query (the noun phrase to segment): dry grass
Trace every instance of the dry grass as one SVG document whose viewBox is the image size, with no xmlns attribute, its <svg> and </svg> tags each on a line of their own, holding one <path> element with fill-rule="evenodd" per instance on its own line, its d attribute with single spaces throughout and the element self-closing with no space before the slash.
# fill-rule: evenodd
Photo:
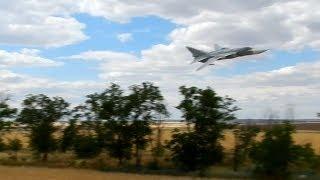
<svg viewBox="0 0 320 180">
<path fill-rule="evenodd" d="M 302 145 L 308 143 L 310 143 L 314 149 L 316 153 L 320 154 L 320 131 L 301 130 L 297 130 L 297 131 L 293 136 L 295 142 Z M 222 142 L 222 145 L 226 148 L 227 152 L 228 150 L 232 150 L 234 146 L 234 137 L 232 131 L 226 131 L 225 134 L 225 138 Z M 171 130 L 172 132 L 173 128 L 165 128 L 164 131 L 163 135 L 163 139 L 168 140 L 170 140 L 171 136 Z M 261 139 L 262 134 L 261 132 L 259 136 Z"/>
<path fill-rule="evenodd" d="M 109 173 L 92 170 L 78 169 L 60 169 L 67 167 L 86 168 L 101 169 L 100 166 L 108 165 L 109 168 L 117 165 L 116 160 L 108 157 L 104 153 L 95 159 L 85 160 L 79 160 L 75 159 L 71 152 L 67 154 L 56 152 L 49 155 L 49 162 L 44 166 L 49 167 L 59 167 L 58 169 L 54 168 L 24 167 L 10 167 L 0 166 L 0 180 L 4 179 L 7 180 L 40 180 L 45 179 L 60 180 L 75 179 L 80 180 L 85 179 L 89 179 L 93 180 L 98 179 L 124 179 L 128 180 L 133 179 L 194 179 L 194 178 L 170 176 L 146 175 L 141 175 L 126 173 Z M 298 130 L 293 136 L 296 143 L 301 144 L 311 143 L 315 151 L 320 155 L 320 131 L 314 131 Z M 19 163 L 10 165 L 21 165 L 42 166 L 41 164 L 37 164 L 37 160 L 32 159 L 32 154 L 30 150 L 25 149 L 19 153 Z M 232 131 L 225 131 L 225 138 L 222 143 L 226 150 L 226 152 L 230 152 L 233 148 L 234 144 L 234 137 Z M 4 139 L 13 138 L 18 138 L 22 140 L 25 148 L 28 143 L 28 138 L 26 133 L 17 132 L 13 132 L 8 134 L 4 135 Z M 170 127 L 164 128 L 162 137 L 163 141 L 171 139 L 171 135 L 174 128 Z M 150 162 L 152 158 L 149 147 L 145 152 L 143 158 L 143 162 L 146 163 Z M 0 153 L 0 159 L 6 160 L 10 156 L 5 152 Z M 183 132 L 187 128 L 180 127 Z M 261 139 L 262 134 L 260 134 L 258 139 Z M 133 160 L 129 164 L 134 164 Z M 167 162 L 165 159 L 164 163 Z"/>
<path fill-rule="evenodd" d="M 14 167 L 0 166 L 0 179 L 3 180 L 104 180 L 108 179 L 117 180 L 137 180 L 135 179 L 144 180 L 148 180 L 152 179 L 161 180 L 167 180 L 171 179 L 175 180 L 184 179 L 194 179 L 196 178 L 188 177 L 162 176 L 156 175 L 142 175 L 126 173 L 115 173 L 101 172 L 93 170 L 77 169 L 66 169 L 34 167 Z"/>
<path fill-rule="evenodd" d="M 308 143 L 312 144 L 312 146 L 317 153 L 320 154 L 320 131 L 310 130 L 297 130 L 297 132 L 293 135 L 294 139 L 297 144 L 304 144 Z M 16 132 L 12 132 L 4 135 L 3 138 L 4 140 L 12 138 L 18 138 L 22 140 L 24 147 L 28 147 L 28 140 L 27 133 Z M 222 143 L 222 145 L 226 148 L 227 152 L 228 150 L 232 150 L 234 146 L 234 137 L 232 131 L 226 131 L 225 134 L 225 138 Z M 172 132 L 175 128 L 171 127 L 164 127 L 162 136 L 163 142 L 170 140 Z M 186 127 L 180 127 L 178 128 L 182 131 L 186 131 Z M 154 138 L 155 134 L 150 138 Z M 261 132 L 259 136 L 262 136 Z"/>
</svg>

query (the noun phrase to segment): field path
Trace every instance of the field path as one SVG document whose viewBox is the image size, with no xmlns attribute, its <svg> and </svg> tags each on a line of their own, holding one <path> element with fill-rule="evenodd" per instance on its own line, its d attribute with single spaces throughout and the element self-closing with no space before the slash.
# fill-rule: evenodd
<svg viewBox="0 0 320 180">
<path fill-rule="evenodd" d="M 177 180 L 192 179 L 196 178 L 180 177 L 165 176 L 151 175 L 143 175 L 123 173 L 117 173 L 101 172 L 93 170 L 77 169 L 63 169 L 53 168 L 31 167 L 18 167 L 4 166 L 0 166 L 0 180 L 110 180 L 150 180 L 148 179 L 155 180 L 171 180 L 169 179 Z"/>
</svg>

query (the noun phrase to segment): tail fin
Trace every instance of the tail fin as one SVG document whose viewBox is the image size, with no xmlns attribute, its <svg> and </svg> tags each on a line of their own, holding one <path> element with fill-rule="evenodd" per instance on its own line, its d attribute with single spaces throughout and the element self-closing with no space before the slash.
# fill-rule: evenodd
<svg viewBox="0 0 320 180">
<path fill-rule="evenodd" d="M 191 52 L 194 58 L 204 55 L 208 54 L 207 53 L 203 51 L 190 47 L 187 46 L 186 48 Z"/>
</svg>

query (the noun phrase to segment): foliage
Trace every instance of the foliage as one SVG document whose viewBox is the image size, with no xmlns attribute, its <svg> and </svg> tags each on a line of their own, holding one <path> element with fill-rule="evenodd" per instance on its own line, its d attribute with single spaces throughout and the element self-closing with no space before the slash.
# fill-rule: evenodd
<svg viewBox="0 0 320 180">
<path fill-rule="evenodd" d="M 4 151 L 5 149 L 6 151 L 7 146 L 3 141 L 2 137 L 1 139 L 0 137 L 0 152 Z"/>
<path fill-rule="evenodd" d="M 228 97 L 224 98 L 217 95 L 212 89 L 208 88 L 203 90 L 195 87 L 186 88 L 185 86 L 180 87 L 180 93 L 185 97 L 177 108 L 182 111 L 185 120 L 193 125 L 193 130 L 188 132 L 175 132 L 171 141 L 168 146 L 172 153 L 172 160 L 180 167 L 185 170 L 204 170 L 211 165 L 222 161 L 223 155 L 223 149 L 219 141 L 223 138 L 223 130 L 232 126 L 226 122 L 235 119 L 233 112 L 239 109 L 233 105 L 234 100 Z"/>
<path fill-rule="evenodd" d="M 18 151 L 20 151 L 21 150 L 23 146 L 21 140 L 16 138 L 12 139 L 9 139 L 8 142 L 7 149 L 11 151 L 13 151 L 14 155 L 13 154 L 13 159 L 17 159 L 17 155 Z"/>
<path fill-rule="evenodd" d="M 284 178 L 290 176 L 290 167 L 298 164 L 302 162 L 307 162 L 312 159 L 316 157 L 314 152 L 309 145 L 302 146 L 294 144 L 292 137 L 292 135 L 295 131 L 294 127 L 288 121 L 284 124 L 276 125 L 271 128 L 266 130 L 264 137 L 262 141 L 257 143 L 252 149 L 250 155 L 251 158 L 255 164 L 255 170 L 258 174 L 266 176 L 279 177 Z"/>
<path fill-rule="evenodd" d="M 110 84 L 112 85 L 101 93 L 96 93 L 87 95 L 87 99 L 85 105 L 88 110 L 92 112 L 90 115 L 92 117 L 88 118 L 90 122 L 88 123 L 94 131 L 98 141 L 100 148 L 105 148 L 113 136 L 112 131 L 109 127 L 108 121 L 116 121 L 120 120 L 125 121 L 128 114 L 127 108 L 125 108 L 126 104 L 126 100 L 121 89 L 119 85 L 115 84 Z"/>
<path fill-rule="evenodd" d="M 235 144 L 233 155 L 233 170 L 236 171 L 237 171 L 240 165 L 244 162 L 245 162 L 252 147 L 255 143 L 256 142 L 255 139 L 257 135 L 259 132 L 259 128 L 247 125 L 243 125 L 234 130 Z"/>
<path fill-rule="evenodd" d="M 75 119 L 71 119 L 69 120 L 69 124 L 63 131 L 63 135 L 61 139 L 60 147 L 62 152 L 66 152 L 68 150 L 72 149 L 76 137 L 78 132 L 77 130 L 77 126 L 76 124 L 77 120 Z"/>
<path fill-rule="evenodd" d="M 3 128 L 3 124 L 2 124 L 4 119 L 8 118 L 12 118 L 16 114 L 17 110 L 16 108 L 10 108 L 10 105 L 9 107 L 8 102 L 9 98 L 6 97 L 6 98 L 0 100 L 0 124 L 1 122 L 0 126 L 0 130 L 4 129 Z"/>
<path fill-rule="evenodd" d="M 109 142 L 107 146 L 107 150 L 109 151 L 110 156 L 118 159 L 119 165 L 123 165 L 123 160 L 127 160 L 131 159 L 132 145 L 132 135 L 131 128 L 127 121 L 116 121 L 112 120 L 114 121 L 108 121 L 106 125 L 108 126 L 108 127 L 112 132 L 112 137 Z"/>
<path fill-rule="evenodd" d="M 92 128 L 95 133 L 94 134 L 97 138 L 100 148 L 106 148 L 111 156 L 116 158 L 119 160 L 119 164 L 122 164 L 123 159 L 131 159 L 131 150 L 132 146 L 131 135 L 131 130 L 127 121 L 129 113 L 127 106 L 127 98 L 123 94 L 123 90 L 121 90 L 120 86 L 116 84 L 110 84 L 112 85 L 101 93 L 96 93 L 88 95 L 85 106 L 86 106 L 88 110 L 92 112 L 91 118 L 86 123 Z"/>
<path fill-rule="evenodd" d="M 99 147 L 99 143 L 96 137 L 95 137 L 91 135 L 78 135 L 75 140 L 74 147 L 74 151 L 78 158 L 91 158 L 96 156 L 101 152 L 101 148 Z"/>
<path fill-rule="evenodd" d="M 170 150 L 172 151 L 172 160 L 182 169 L 187 171 L 202 170 L 213 164 L 217 162 L 221 162 L 223 155 L 222 151 L 222 147 L 219 143 L 215 144 L 208 141 L 209 139 L 201 134 L 196 133 L 198 132 L 187 132 L 183 133 L 175 133 L 172 138 L 172 140 L 169 145 Z"/>
<path fill-rule="evenodd" d="M 155 123 L 156 125 L 156 138 L 153 140 L 155 144 L 152 148 L 151 150 L 153 158 L 153 163 L 151 163 L 152 167 L 156 169 L 159 168 L 159 158 L 160 158 L 164 155 L 165 151 L 165 147 L 162 142 L 164 140 L 162 139 L 163 133 L 162 120 L 160 119 Z"/>
<path fill-rule="evenodd" d="M 13 139 L 9 139 L 8 142 L 7 149 L 15 152 L 20 151 L 22 148 L 22 143 L 20 139 L 15 138 Z"/>
<path fill-rule="evenodd" d="M 5 145 L 3 144 L 2 135 L 3 131 L 7 131 L 11 129 L 11 121 L 6 121 L 4 120 L 12 118 L 16 115 L 17 109 L 15 108 L 11 108 L 8 104 L 8 102 L 9 98 L 7 97 L 0 99 L 0 151 L 4 150 L 5 149 Z"/>
<path fill-rule="evenodd" d="M 42 158 L 43 162 L 47 160 L 48 153 L 56 149 L 57 145 L 57 141 L 54 137 L 53 134 L 56 130 L 53 124 L 55 122 L 62 118 L 69 113 L 67 108 L 69 105 L 64 99 L 60 97 L 56 97 L 50 98 L 42 94 L 37 95 L 30 95 L 26 97 L 22 104 L 23 109 L 22 109 L 17 120 L 20 123 L 27 125 L 27 128 L 31 129 L 30 140 L 30 145 L 32 149 L 38 153 L 43 154 Z"/>
<path fill-rule="evenodd" d="M 136 160 L 136 165 L 137 167 L 141 166 L 141 151 L 144 150 L 149 140 L 148 137 L 152 132 L 150 125 L 151 121 L 160 115 L 168 116 L 169 114 L 164 103 L 164 99 L 159 88 L 148 82 L 145 82 L 140 85 L 134 85 L 130 87 L 131 93 L 127 96 L 128 102 L 126 108 L 130 110 L 129 118 L 132 120 L 131 128 Z"/>
</svg>

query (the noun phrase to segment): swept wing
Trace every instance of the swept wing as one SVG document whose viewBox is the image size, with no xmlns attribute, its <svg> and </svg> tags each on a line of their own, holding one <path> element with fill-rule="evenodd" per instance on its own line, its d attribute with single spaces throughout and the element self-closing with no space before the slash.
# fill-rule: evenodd
<svg viewBox="0 0 320 180">
<path fill-rule="evenodd" d="M 230 55 L 232 55 L 236 53 L 234 52 L 228 52 L 230 53 L 226 53 L 220 54 L 209 59 L 202 65 L 197 69 L 195 70 L 198 71 L 211 64 L 215 61 L 222 59 Z"/>
<path fill-rule="evenodd" d="M 190 63 L 192 64 L 196 62 L 202 61 L 207 59 L 211 56 L 208 53 L 194 48 L 190 47 L 187 46 L 186 48 L 191 52 L 193 57 L 194 57 L 194 60 Z"/>
</svg>

